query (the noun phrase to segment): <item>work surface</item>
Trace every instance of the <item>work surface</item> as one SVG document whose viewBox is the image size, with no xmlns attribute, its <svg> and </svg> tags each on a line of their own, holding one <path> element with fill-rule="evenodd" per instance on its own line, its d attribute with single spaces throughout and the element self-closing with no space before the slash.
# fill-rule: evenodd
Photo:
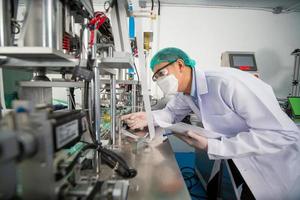
<svg viewBox="0 0 300 200">
<path fill-rule="evenodd" d="M 129 180 L 130 185 L 129 187 L 128 200 L 157 200 L 161 199 L 166 200 L 189 200 L 190 196 L 186 187 L 185 183 L 178 166 L 170 144 L 168 140 L 163 141 L 162 136 L 157 136 L 154 140 L 147 144 L 143 143 L 138 144 L 135 142 L 129 142 L 123 141 L 123 144 L 119 153 L 123 156 L 131 167 L 135 168 L 139 172 L 135 178 Z M 106 167 L 102 167 L 102 177 L 111 177 L 112 171 Z"/>
</svg>

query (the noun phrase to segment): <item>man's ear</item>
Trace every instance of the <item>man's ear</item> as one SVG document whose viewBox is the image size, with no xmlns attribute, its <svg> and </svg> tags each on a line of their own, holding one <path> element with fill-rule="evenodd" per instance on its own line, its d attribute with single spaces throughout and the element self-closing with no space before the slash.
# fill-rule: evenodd
<svg viewBox="0 0 300 200">
<path fill-rule="evenodd" d="M 177 60 L 180 72 L 183 72 L 185 65 L 184 66 L 184 61 L 181 59 L 179 59 Z"/>
</svg>

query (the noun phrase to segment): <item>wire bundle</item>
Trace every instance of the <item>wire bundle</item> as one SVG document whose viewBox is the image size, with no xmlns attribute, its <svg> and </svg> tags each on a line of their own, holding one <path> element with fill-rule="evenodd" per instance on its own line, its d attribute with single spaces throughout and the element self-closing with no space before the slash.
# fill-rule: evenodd
<svg viewBox="0 0 300 200">
<path fill-rule="evenodd" d="M 58 167 L 58 172 L 56 175 L 56 180 L 60 180 L 61 179 L 67 174 L 69 174 L 78 162 L 79 158 L 82 157 L 84 152 L 90 149 L 94 149 L 99 152 L 101 153 L 101 160 L 120 175 L 121 177 L 126 178 L 132 178 L 136 176 L 137 174 L 137 170 L 130 168 L 126 162 L 121 156 L 116 153 L 101 146 L 101 144 L 96 144 L 86 143 L 86 145 L 78 152 L 73 160 L 69 165 L 68 167 L 62 169 L 59 164 Z"/>
<path fill-rule="evenodd" d="M 193 193 L 193 189 L 200 183 L 199 179 L 194 168 L 190 167 L 184 167 L 180 168 L 182 174 L 185 181 L 190 194 L 192 197 L 200 200 L 203 199 L 207 199 L 207 197 L 202 195 L 200 195 Z"/>
</svg>

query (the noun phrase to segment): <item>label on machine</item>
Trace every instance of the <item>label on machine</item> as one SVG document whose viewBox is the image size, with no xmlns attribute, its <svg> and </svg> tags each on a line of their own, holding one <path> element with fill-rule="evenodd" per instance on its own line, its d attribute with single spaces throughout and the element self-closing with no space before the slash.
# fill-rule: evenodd
<svg viewBox="0 0 300 200">
<path fill-rule="evenodd" d="M 72 121 L 67 123 L 56 127 L 56 148 L 58 148 L 58 149 L 65 145 L 74 139 L 79 136 L 78 124 L 78 120 L 74 120 Z"/>
</svg>

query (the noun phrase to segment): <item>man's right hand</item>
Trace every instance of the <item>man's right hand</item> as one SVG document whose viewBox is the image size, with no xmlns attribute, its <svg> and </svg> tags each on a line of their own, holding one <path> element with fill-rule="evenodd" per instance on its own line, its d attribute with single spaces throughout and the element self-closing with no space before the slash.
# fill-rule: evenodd
<svg viewBox="0 0 300 200">
<path fill-rule="evenodd" d="M 146 127 L 148 126 L 147 121 L 146 112 L 136 112 L 138 113 L 133 113 L 121 116 L 121 120 L 125 121 L 132 130 L 136 129 L 140 129 L 141 130 Z"/>
</svg>

